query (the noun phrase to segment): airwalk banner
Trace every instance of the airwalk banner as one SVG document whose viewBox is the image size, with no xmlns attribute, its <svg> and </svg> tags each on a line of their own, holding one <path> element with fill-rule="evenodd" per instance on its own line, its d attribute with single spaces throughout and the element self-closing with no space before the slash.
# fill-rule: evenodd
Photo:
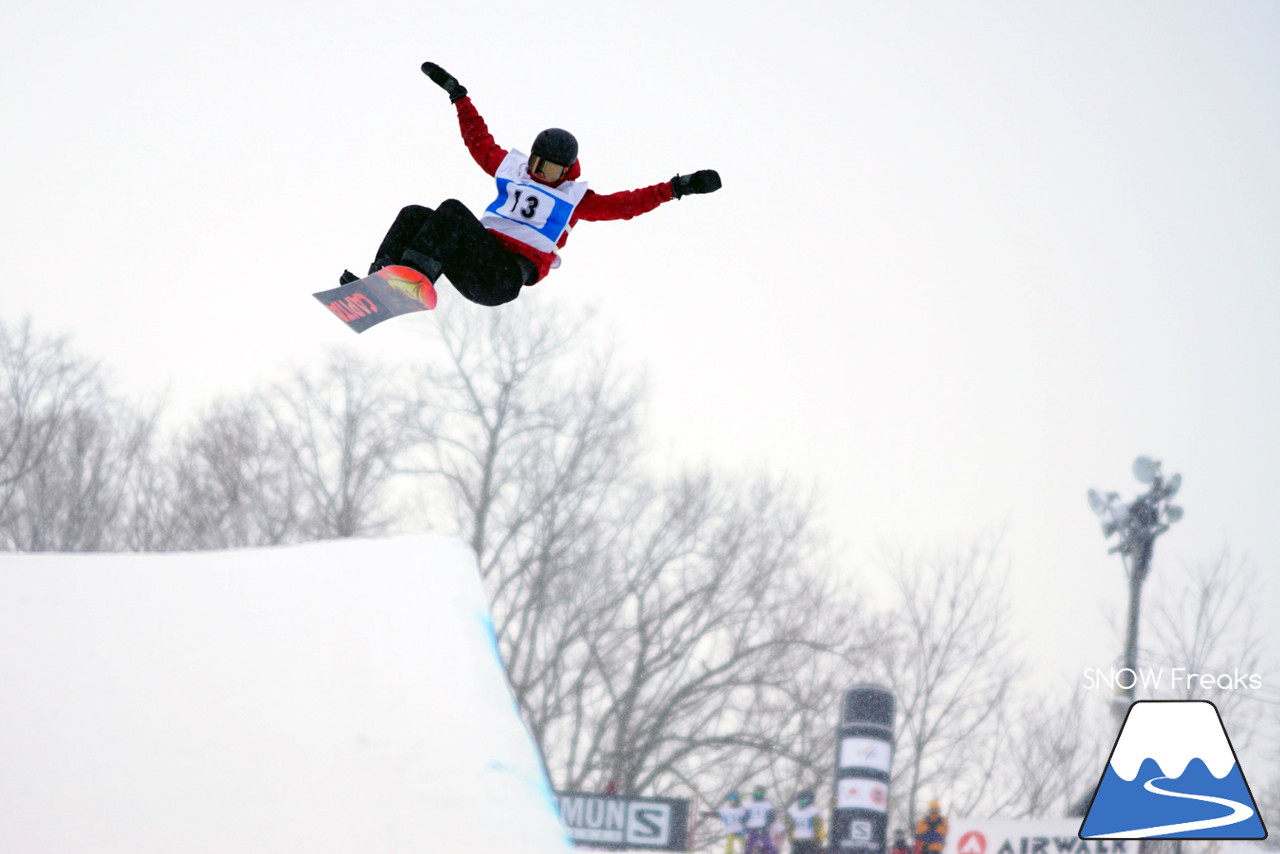
<svg viewBox="0 0 1280 854">
<path fill-rule="evenodd" d="M 1045 820 L 1009 820 L 952 818 L 942 854 L 1138 854 L 1139 846 L 1138 841 L 1110 840 L 1082 840 L 1078 835 L 1079 819 Z"/>
<path fill-rule="evenodd" d="M 559 791 L 558 796 L 563 823 L 575 844 L 590 847 L 617 849 L 681 850 L 686 850 L 689 801 L 675 799 L 623 797 Z"/>
</svg>

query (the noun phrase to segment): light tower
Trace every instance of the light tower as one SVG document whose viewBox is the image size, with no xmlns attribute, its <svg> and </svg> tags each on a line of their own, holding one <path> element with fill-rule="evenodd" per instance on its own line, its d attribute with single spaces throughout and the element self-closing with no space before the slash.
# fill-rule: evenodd
<svg viewBox="0 0 1280 854">
<path fill-rule="evenodd" d="M 1134 700 L 1137 681 L 1136 671 L 1141 588 L 1149 573 L 1155 539 L 1184 516 L 1182 508 L 1168 503 L 1180 489 L 1181 475 L 1177 473 L 1165 481 L 1160 462 L 1144 456 L 1133 462 L 1133 473 L 1139 482 L 1149 487 L 1148 491 L 1127 504 L 1121 503 L 1118 493 L 1101 494 L 1096 490 L 1089 490 L 1088 499 L 1093 510 L 1101 519 L 1104 536 L 1109 539 L 1118 534 L 1119 542 L 1109 550 L 1121 555 L 1129 582 L 1130 593 L 1123 667 L 1130 671 L 1131 683 L 1116 700 L 1116 712 L 1122 717 Z"/>
</svg>

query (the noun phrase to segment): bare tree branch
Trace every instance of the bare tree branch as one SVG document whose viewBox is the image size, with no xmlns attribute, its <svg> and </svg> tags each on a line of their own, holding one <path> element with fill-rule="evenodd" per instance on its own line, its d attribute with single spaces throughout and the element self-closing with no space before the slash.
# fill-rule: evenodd
<svg viewBox="0 0 1280 854">
<path fill-rule="evenodd" d="M 981 769 L 1000 744 L 1009 723 L 1001 713 L 1019 669 L 1012 659 L 1004 588 L 1007 572 L 997 571 L 998 541 L 976 543 L 963 553 L 938 555 L 929 560 L 899 556 L 891 565 L 899 600 L 884 657 L 880 661 L 882 681 L 892 689 L 898 704 L 895 769 L 893 776 L 895 822 L 912 827 L 922 799 L 946 797 L 953 814 L 970 814 L 989 797 Z"/>
</svg>

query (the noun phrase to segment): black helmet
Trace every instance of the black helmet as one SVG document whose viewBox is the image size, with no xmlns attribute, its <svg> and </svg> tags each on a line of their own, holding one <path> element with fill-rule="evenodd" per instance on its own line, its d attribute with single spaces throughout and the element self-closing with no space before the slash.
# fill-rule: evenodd
<svg viewBox="0 0 1280 854">
<path fill-rule="evenodd" d="M 814 793 L 812 789 L 804 789 L 799 792 L 798 799 L 803 802 L 813 802 L 815 798 Z"/>
<path fill-rule="evenodd" d="M 549 128 L 539 133 L 533 143 L 530 153 L 531 157 L 541 158 L 556 164 L 567 167 L 573 165 L 577 158 L 578 152 L 578 145 L 575 137 L 567 131 L 559 128 Z"/>
</svg>

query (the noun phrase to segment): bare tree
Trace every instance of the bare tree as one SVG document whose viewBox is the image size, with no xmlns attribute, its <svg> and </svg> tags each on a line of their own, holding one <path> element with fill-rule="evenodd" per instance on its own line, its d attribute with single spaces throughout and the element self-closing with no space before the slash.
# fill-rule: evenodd
<svg viewBox="0 0 1280 854">
<path fill-rule="evenodd" d="M 1166 671 L 1156 696 L 1171 699 L 1205 699 L 1213 701 L 1225 719 L 1248 718 L 1232 722 L 1231 732 L 1235 741 L 1247 743 L 1261 719 L 1260 709 L 1250 710 L 1250 678 L 1264 671 L 1266 653 L 1272 649 L 1259 613 L 1256 572 L 1245 560 L 1236 560 L 1226 549 L 1214 560 L 1181 566 L 1179 575 L 1163 579 L 1149 608 L 1149 641 L 1143 657 Z"/>
<path fill-rule="evenodd" d="M 412 471 L 441 478 L 455 509 L 454 523 L 478 555 L 481 571 L 501 600 L 502 591 L 531 568 L 527 560 L 512 560 L 512 554 L 529 551 L 524 537 L 538 516 L 554 504 L 560 518 L 584 518 L 603 504 L 611 488 L 627 486 L 619 480 L 636 456 L 634 413 L 642 385 L 618 372 L 608 350 L 593 356 L 583 354 L 586 315 L 564 316 L 536 306 L 524 306 L 524 312 L 480 313 L 463 309 L 441 318 L 440 331 L 446 362 L 417 372 L 425 456 Z"/>
<path fill-rule="evenodd" d="M 20 496 L 24 480 L 55 454 L 60 435 L 73 413 L 90 399 L 97 382 L 97 369 L 95 365 L 71 353 L 65 339 L 42 339 L 33 334 L 31 322 L 27 320 L 14 330 L 0 322 L 0 369 L 3 373 L 4 394 L 0 395 L 0 523 L 6 531 L 5 546 L 11 549 L 18 546 L 15 530 L 21 513 L 15 505 Z"/>
<path fill-rule="evenodd" d="M 419 371 L 423 419 L 421 457 L 410 470 L 436 479 L 449 499 L 457 528 L 474 548 L 493 600 L 496 626 L 513 688 L 558 784 L 586 789 L 612 778 L 623 792 L 719 791 L 727 779 L 775 773 L 788 761 L 793 779 L 816 762 L 799 709 L 828 707 L 827 733 L 834 727 L 832 673 L 848 643 L 850 619 L 834 625 L 823 616 L 828 588 L 803 570 L 814 553 L 809 507 L 780 483 L 690 476 L 661 488 L 640 468 L 637 421 L 641 382 L 619 369 L 608 347 L 591 347 L 584 316 L 554 316 L 532 305 L 516 312 L 455 313 L 442 319 L 441 343 L 448 369 Z"/>
<path fill-rule="evenodd" d="M 609 509 L 626 489 L 636 451 L 634 413 L 640 385 L 619 374 L 606 351 L 585 374 L 566 369 L 567 358 L 585 346 L 581 336 L 585 316 L 565 317 L 527 306 L 523 314 L 459 311 L 442 318 L 440 329 L 446 360 L 417 374 L 422 417 L 420 458 L 410 471 L 436 479 L 453 511 L 453 524 L 475 551 L 493 602 L 496 626 L 512 685 L 536 738 L 545 743 L 548 727 L 580 697 L 587 645 L 597 628 L 592 617 L 604 603 L 605 590 L 592 578 L 605 543 L 617 533 L 609 528 Z"/>
<path fill-rule="evenodd" d="M 1006 705 L 1019 668 L 1012 658 L 1004 586 L 1007 573 L 997 569 L 998 543 L 977 542 L 961 553 L 941 553 L 930 559 L 900 556 L 890 565 L 898 595 L 881 664 L 881 679 L 893 691 L 898 703 L 894 780 L 896 820 L 911 827 L 923 799 L 946 799 L 949 812 L 965 815 L 997 795 L 991 787 L 992 772 L 1011 723 Z"/>
<path fill-rule="evenodd" d="M 1108 710 L 1102 703 L 1080 702 L 1080 693 L 1074 685 L 1058 696 L 1033 696 L 1024 698 L 1012 716 L 1012 726 L 1007 739 L 1000 747 L 998 779 L 1000 783 L 989 802 L 988 813 L 1000 817 L 1046 819 L 1067 816 L 1078 803 L 1082 790 L 1091 790 L 1101 776 L 1114 736 Z"/>
<path fill-rule="evenodd" d="M 165 507 L 157 507 L 152 516 L 172 516 L 165 528 L 169 533 L 166 549 L 206 549 L 270 545 L 296 541 L 302 537 L 303 498 L 302 475 L 295 470 L 290 446 L 258 397 L 217 402 L 172 446 L 163 491 L 167 498 Z"/>
<path fill-rule="evenodd" d="M 1181 572 L 1161 581 L 1149 609 L 1149 635 L 1143 657 L 1157 667 L 1163 678 L 1152 697 L 1168 699 L 1201 699 L 1213 702 L 1223 720 L 1243 770 L 1264 800 L 1280 791 L 1280 779 L 1274 775 L 1280 758 L 1280 704 L 1274 689 L 1264 681 L 1275 666 L 1274 614 L 1265 610 L 1257 571 L 1247 560 L 1236 558 L 1225 548 L 1215 559 L 1182 565 Z M 1213 853 L 1217 844 L 1188 842 L 1177 846 L 1178 851 Z"/>
<path fill-rule="evenodd" d="M 292 379 L 258 395 L 254 403 L 264 413 L 267 432 L 253 436 L 257 451 L 280 455 L 285 471 L 276 470 L 277 460 L 257 460 L 256 464 L 270 466 L 270 482 L 275 498 L 288 500 L 262 506 L 258 523 L 268 536 L 284 539 L 295 525 L 302 539 L 349 537 L 386 531 L 396 515 L 386 505 L 391 481 L 399 470 L 401 458 L 413 442 L 414 410 L 398 387 L 396 372 L 343 354 L 333 354 L 319 370 L 299 370 Z M 223 441 L 205 456 L 213 464 L 222 452 L 243 463 L 250 457 Z M 249 473 L 240 468 L 236 477 Z M 234 431 L 223 439 L 234 439 Z M 290 509 L 296 501 L 301 509 Z"/>
<path fill-rule="evenodd" d="M 815 663 L 830 664 L 850 645 L 850 622 L 831 619 L 832 590 L 803 568 L 813 554 L 811 511 L 782 485 L 766 480 L 743 484 L 704 476 L 680 481 L 625 522 L 626 537 L 603 571 L 602 582 L 614 590 L 616 607 L 591 650 L 602 702 L 576 766 L 564 769 L 570 782 L 584 781 L 596 766 L 625 791 L 716 790 L 721 773 L 754 755 L 807 767 L 813 756 L 797 748 L 807 738 L 796 710 L 831 703 L 837 693 L 814 673 Z M 807 693 L 816 686 L 822 697 Z"/>
<path fill-rule="evenodd" d="M 513 687 L 536 737 L 543 739 L 550 720 L 562 714 L 579 688 L 583 648 L 594 626 L 586 619 L 604 592 L 592 577 L 601 550 L 612 535 L 609 509 L 630 486 L 631 468 L 636 453 L 634 413 L 640 384 L 621 375 L 607 352 L 589 361 L 586 372 L 568 368 L 566 358 L 587 346 L 580 336 L 585 317 L 565 317 L 527 306 L 524 312 L 456 312 L 441 318 L 441 341 L 445 354 L 439 366 L 418 371 L 420 448 L 410 472 L 434 479 L 441 488 L 437 493 L 453 511 L 451 522 L 475 551 L 493 603 L 496 627 Z"/>
<path fill-rule="evenodd" d="M 391 487 L 402 457 L 417 437 L 414 409 L 403 390 L 399 370 L 335 354 L 320 366 L 295 372 L 290 379 L 257 392 L 216 402 L 145 468 L 129 536 L 130 547 L 149 550 L 202 549 L 271 545 L 328 537 L 347 537 L 384 531 L 396 519 Z"/>
<path fill-rule="evenodd" d="M 1256 796 L 1260 814 L 1269 817 L 1280 815 L 1280 774 L 1275 770 L 1280 768 L 1280 742 L 1274 739 L 1262 755 L 1268 759 L 1268 766 L 1271 770 L 1269 779 L 1254 777 L 1257 781 Z M 1280 703 L 1274 703 L 1269 731 L 1274 734 L 1280 731 Z M 1271 850 L 1280 850 L 1280 835 L 1270 828 L 1267 839 L 1263 844 Z"/>
<path fill-rule="evenodd" d="M 176 501 L 178 481 L 168 448 L 160 448 L 158 442 L 150 445 L 136 458 L 131 477 L 131 505 L 123 526 L 118 547 L 122 550 L 136 552 L 169 551 L 192 547 L 185 538 L 183 529 L 189 523 Z"/>
<path fill-rule="evenodd" d="M 0 541 L 4 548 L 28 551 L 73 551 L 104 550 L 118 547 L 132 495 L 131 477 L 152 436 L 157 412 L 143 414 L 110 394 L 97 364 L 72 352 L 65 339 L 37 337 L 28 321 L 14 331 L 0 324 L 0 373 L 6 393 L 0 396 Z"/>
</svg>

